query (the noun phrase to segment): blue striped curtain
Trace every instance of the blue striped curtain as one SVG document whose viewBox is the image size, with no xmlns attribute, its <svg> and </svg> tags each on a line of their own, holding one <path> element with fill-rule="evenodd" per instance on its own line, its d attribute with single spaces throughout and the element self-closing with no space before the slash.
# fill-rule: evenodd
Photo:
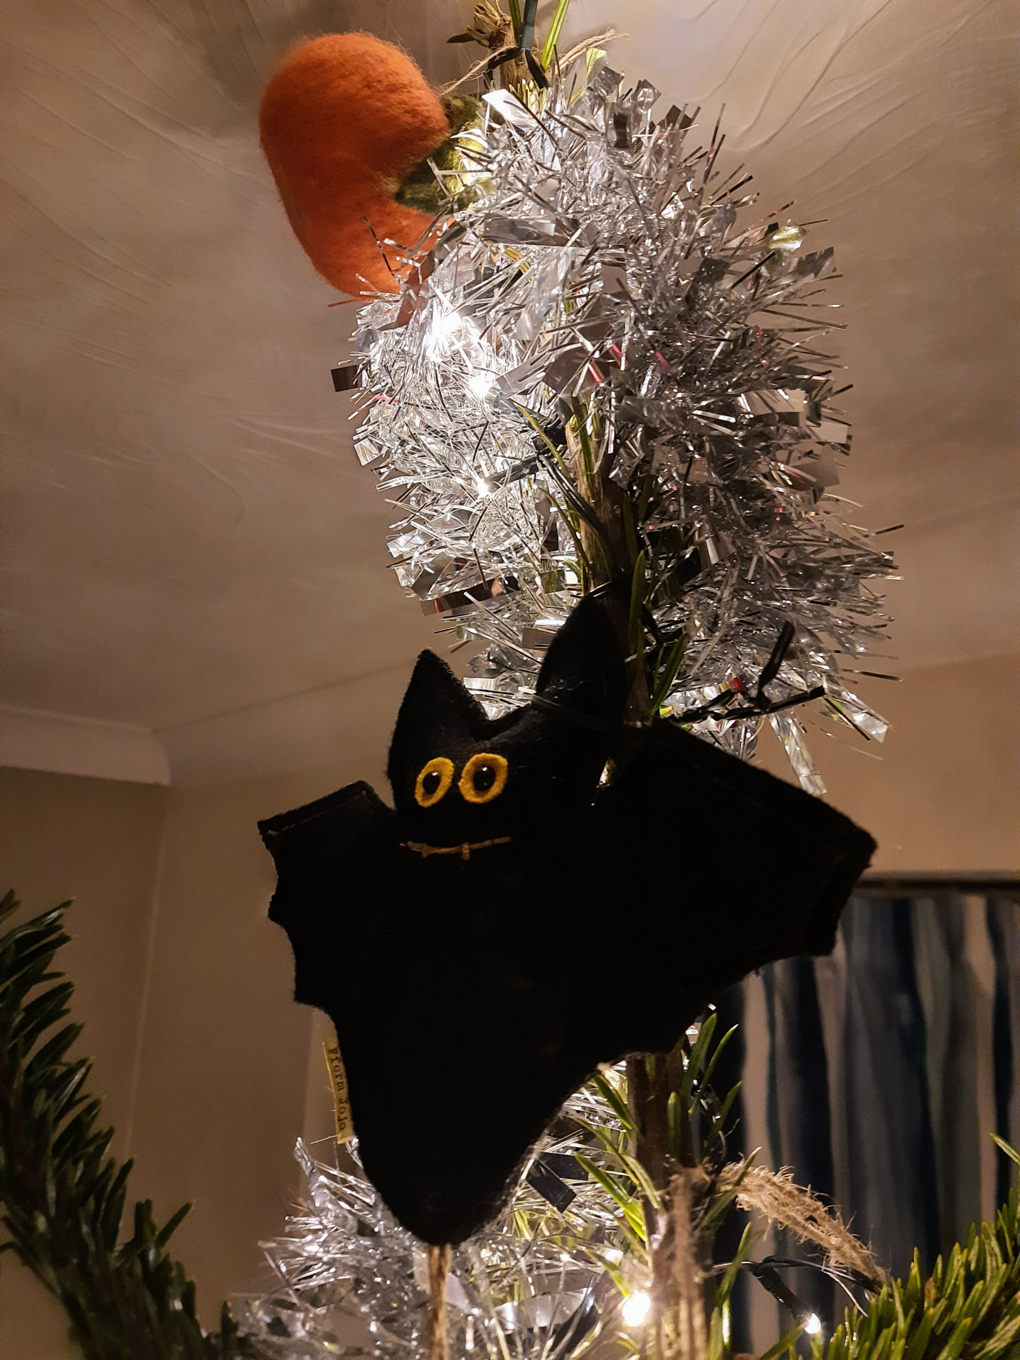
<svg viewBox="0 0 1020 1360">
<path fill-rule="evenodd" d="M 833 1202 L 886 1268 L 902 1275 L 918 1248 L 925 1271 L 977 1220 L 991 1216 L 1008 1191 L 1012 1165 L 991 1143 L 990 1132 L 1020 1145 L 1020 905 L 1006 896 L 926 891 L 925 896 L 855 895 L 844 912 L 836 951 L 828 959 L 791 959 L 768 967 L 721 999 L 722 1021 L 742 1020 L 742 1043 L 721 1080 L 743 1077 L 742 1107 L 732 1152 L 761 1146 L 760 1159 L 775 1168 L 791 1167 L 797 1180 Z M 828 1323 L 840 1316 L 844 1301 L 825 1277 L 810 1269 L 791 1269 L 785 1277 L 797 1296 Z M 749 1286 L 738 1306 L 734 1323 L 746 1349 L 761 1337 L 762 1302 Z M 803 1260 L 811 1254 L 780 1235 L 762 1249 Z M 776 1323 L 774 1307 L 766 1300 L 772 1328 Z"/>
</svg>

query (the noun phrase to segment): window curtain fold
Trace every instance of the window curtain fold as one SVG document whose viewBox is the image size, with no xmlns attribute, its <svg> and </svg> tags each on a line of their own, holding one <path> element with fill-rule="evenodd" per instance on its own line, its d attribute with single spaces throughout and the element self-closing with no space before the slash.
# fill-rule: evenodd
<svg viewBox="0 0 1020 1360">
<path fill-rule="evenodd" d="M 991 1216 L 1009 1189 L 1011 1164 L 990 1140 L 992 1131 L 1016 1145 L 1020 1132 L 1020 905 L 1006 896 L 937 891 L 920 896 L 855 895 L 844 912 L 836 951 L 826 959 L 789 959 L 762 970 L 767 1028 L 766 1125 L 770 1165 L 791 1167 L 797 1180 L 833 1201 L 886 1268 L 900 1275 L 908 1269 L 916 1246 L 925 1270 L 978 1220 Z M 827 1313 L 831 1290 L 817 1298 Z M 786 1243 L 782 1251 L 795 1256 L 795 1245 Z"/>
</svg>

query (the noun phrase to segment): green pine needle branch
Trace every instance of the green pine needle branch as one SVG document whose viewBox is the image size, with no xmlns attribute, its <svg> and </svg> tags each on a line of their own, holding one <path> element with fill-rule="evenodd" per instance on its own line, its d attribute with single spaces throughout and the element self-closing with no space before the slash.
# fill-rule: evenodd
<svg viewBox="0 0 1020 1360">
<path fill-rule="evenodd" d="M 151 1200 L 135 1204 L 131 1238 L 118 1240 L 132 1162 L 121 1165 L 107 1154 L 114 1130 L 97 1125 L 102 1101 L 86 1093 L 91 1061 L 65 1058 L 83 1026 L 67 1022 L 74 985 L 51 967 L 56 953 L 69 939 L 63 928 L 64 904 L 0 934 L 0 1207 L 8 1238 L 0 1249 L 12 1251 L 65 1307 L 72 1334 L 86 1360 L 232 1360 L 247 1353 L 224 1304 L 221 1332 L 206 1336 L 195 1315 L 195 1289 L 181 1264 L 166 1253 L 166 1243 L 191 1207 L 185 1204 L 162 1228 L 153 1220 Z M 7 924 L 19 905 L 11 891 L 0 902 L 0 926 Z"/>
<path fill-rule="evenodd" d="M 1016 1360 L 1020 1355 L 1020 1210 L 1015 1187 L 993 1222 L 972 1226 L 965 1246 L 955 1244 L 945 1261 L 940 1256 L 930 1279 L 923 1281 L 917 1252 L 907 1280 L 888 1284 L 872 1301 L 864 1315 L 849 1313 L 827 1346 L 814 1345 L 812 1355 L 825 1360 Z M 1005 1152 L 1019 1162 L 1018 1154 L 996 1139 Z"/>
</svg>

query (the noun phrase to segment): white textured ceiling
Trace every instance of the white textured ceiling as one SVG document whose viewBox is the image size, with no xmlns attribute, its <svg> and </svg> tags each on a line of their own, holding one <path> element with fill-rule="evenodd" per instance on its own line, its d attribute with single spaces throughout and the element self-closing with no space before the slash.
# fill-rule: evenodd
<svg viewBox="0 0 1020 1360">
<path fill-rule="evenodd" d="M 272 66 L 299 35 L 362 26 L 410 47 L 435 82 L 457 74 L 473 50 L 444 45 L 470 13 L 470 3 L 399 0 L 331 4 L 276 0 L 7 0 L 0 91 L 3 120 L 4 703 L 160 730 L 166 740 L 250 713 L 246 742 L 292 697 L 325 694 L 344 682 L 402 675 L 431 630 L 385 569 L 387 508 L 351 452 L 347 399 L 332 392 L 328 370 L 344 353 L 350 313 L 309 266 L 291 235 L 258 147 L 255 109 Z M 631 36 L 613 45 L 611 63 L 714 117 L 722 103 L 731 163 L 747 160 L 767 211 L 795 198 L 798 220 L 825 219 L 814 240 L 834 243 L 845 280 L 833 286 L 850 327 L 839 346 L 856 387 L 847 400 L 857 430 L 845 494 L 865 503 L 859 519 L 873 527 L 907 521 L 891 538 L 907 579 L 890 590 L 901 669 L 1018 649 L 1015 274 L 1011 260 L 1017 180 L 1009 146 L 1016 115 L 1011 6 L 962 0 L 573 0 L 568 38 L 613 25 Z"/>
</svg>

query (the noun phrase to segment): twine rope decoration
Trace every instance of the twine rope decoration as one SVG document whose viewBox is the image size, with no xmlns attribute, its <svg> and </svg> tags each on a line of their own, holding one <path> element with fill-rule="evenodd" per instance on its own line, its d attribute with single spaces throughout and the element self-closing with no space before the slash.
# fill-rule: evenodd
<svg viewBox="0 0 1020 1360">
<path fill-rule="evenodd" d="M 447 1244 L 442 1246 L 428 1245 L 427 1258 L 429 1282 L 429 1296 L 426 1335 L 427 1352 L 431 1360 L 449 1360 L 449 1345 L 446 1306 L 446 1288 L 451 1262 L 451 1246 Z"/>
<path fill-rule="evenodd" d="M 742 1210 L 754 1210 L 791 1231 L 802 1241 L 810 1241 L 823 1249 L 830 1265 L 839 1266 L 856 1273 L 875 1291 L 880 1290 L 886 1279 L 885 1273 L 866 1246 L 849 1231 L 838 1212 L 828 1208 L 811 1190 L 795 1185 L 791 1169 L 776 1171 L 742 1162 L 725 1166 L 719 1177 L 718 1186 L 721 1191 L 737 1187 L 737 1204 Z"/>
<path fill-rule="evenodd" d="M 668 1218 L 665 1230 L 669 1241 L 653 1245 L 653 1265 L 656 1294 L 665 1294 L 659 1316 L 660 1339 L 659 1354 L 681 1360 L 708 1360 L 708 1344 L 704 1292 L 704 1275 L 693 1218 L 699 1193 L 704 1191 L 706 1179 L 702 1168 L 683 1168 L 670 1182 Z"/>
<path fill-rule="evenodd" d="M 471 66 L 463 76 L 440 87 L 439 92 L 441 97 L 452 93 L 462 86 L 478 77 L 488 73 L 519 50 L 514 42 L 508 42 L 492 51 L 486 56 Z M 564 67 L 584 53 L 620 37 L 627 37 L 627 34 L 618 34 L 615 29 L 609 28 L 603 32 L 581 41 L 558 61 Z"/>
</svg>

